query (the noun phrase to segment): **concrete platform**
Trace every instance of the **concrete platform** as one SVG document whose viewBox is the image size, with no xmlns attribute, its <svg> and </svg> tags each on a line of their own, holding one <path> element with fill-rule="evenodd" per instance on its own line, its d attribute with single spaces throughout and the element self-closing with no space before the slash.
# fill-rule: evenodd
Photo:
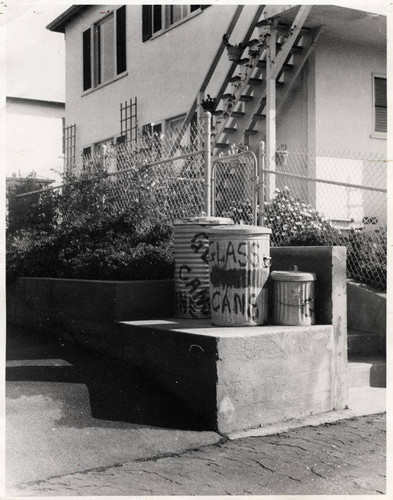
<svg viewBox="0 0 393 500">
<path fill-rule="evenodd" d="M 264 426 L 292 419 L 330 411 L 337 406 L 334 397 L 334 335 L 332 325 L 318 325 L 306 327 L 271 326 L 230 328 L 213 326 L 209 320 L 164 320 L 119 322 L 123 347 L 123 359 L 148 371 L 206 422 L 209 427 L 226 435 L 242 430 Z"/>
</svg>

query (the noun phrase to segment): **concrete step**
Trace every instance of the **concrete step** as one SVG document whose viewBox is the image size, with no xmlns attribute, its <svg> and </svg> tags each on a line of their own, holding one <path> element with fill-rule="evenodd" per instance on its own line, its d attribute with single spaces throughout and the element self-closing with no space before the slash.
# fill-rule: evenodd
<svg viewBox="0 0 393 500">
<path fill-rule="evenodd" d="M 365 332 L 358 330 L 348 330 L 348 355 L 369 355 L 378 354 L 380 347 L 380 336 L 377 334 L 373 334 L 369 332 Z"/>
<path fill-rule="evenodd" d="M 386 358 L 383 356 L 356 356 L 353 355 L 349 357 L 348 370 L 348 384 L 350 388 L 361 387 L 386 387 Z"/>
</svg>

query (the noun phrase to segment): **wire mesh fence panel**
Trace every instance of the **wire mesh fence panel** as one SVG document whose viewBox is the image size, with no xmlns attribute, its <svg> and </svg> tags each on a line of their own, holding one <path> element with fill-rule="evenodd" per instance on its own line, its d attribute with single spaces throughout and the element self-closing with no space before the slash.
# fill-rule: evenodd
<svg viewBox="0 0 393 500">
<path fill-rule="evenodd" d="M 97 182 L 104 182 L 106 186 L 107 200 L 120 211 L 127 211 L 133 203 L 153 203 L 170 222 L 179 217 L 200 215 L 204 208 L 204 170 L 203 129 L 190 124 L 187 128 L 170 130 L 165 134 L 150 134 L 146 132 L 139 134 L 137 142 L 114 145 L 106 145 L 91 155 L 81 156 L 80 160 L 75 162 L 73 172 L 78 177 L 97 177 Z"/>
<path fill-rule="evenodd" d="M 213 206 L 213 212 L 216 216 L 232 218 L 235 223 L 244 224 L 256 224 L 256 165 L 253 155 L 241 154 L 232 157 L 228 156 L 218 160 L 214 163 L 212 188 L 213 192 L 212 200 Z"/>
<path fill-rule="evenodd" d="M 329 152 L 312 153 L 301 151 L 289 151 L 284 160 L 278 156 L 275 174 L 265 172 L 267 189 L 265 191 L 265 223 L 272 228 L 272 241 L 274 245 L 301 244 L 319 244 L 342 245 L 347 246 L 347 276 L 382 290 L 386 289 L 386 227 L 387 223 L 386 160 L 382 155 L 372 154 L 340 154 Z"/>
</svg>

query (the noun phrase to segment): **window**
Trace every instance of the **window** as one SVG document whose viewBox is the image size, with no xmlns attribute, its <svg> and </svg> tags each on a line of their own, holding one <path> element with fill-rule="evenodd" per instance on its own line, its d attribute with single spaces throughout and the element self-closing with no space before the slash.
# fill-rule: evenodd
<svg viewBox="0 0 393 500">
<path fill-rule="evenodd" d="M 164 31 L 177 24 L 189 17 L 195 12 L 203 10 L 210 5 L 142 5 L 142 40 L 145 41 L 149 40 L 153 35 Z"/>
<path fill-rule="evenodd" d="M 126 71 L 126 7 L 123 6 L 118 9 L 109 13 L 101 20 L 88 29 L 83 32 L 83 90 L 85 91 L 111 80 L 118 75 Z"/>
<path fill-rule="evenodd" d="M 374 76 L 373 80 L 374 86 L 374 133 L 387 133 L 387 86 L 386 77 Z"/>
<path fill-rule="evenodd" d="M 151 138 L 159 138 L 161 135 L 162 129 L 162 125 L 161 123 L 153 124 L 155 123 L 150 123 L 142 126 L 142 134 L 144 137 Z"/>
</svg>

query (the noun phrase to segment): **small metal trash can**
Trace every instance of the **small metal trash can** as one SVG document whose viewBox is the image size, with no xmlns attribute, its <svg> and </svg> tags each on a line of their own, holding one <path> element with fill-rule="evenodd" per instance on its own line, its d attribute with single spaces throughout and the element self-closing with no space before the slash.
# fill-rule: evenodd
<svg viewBox="0 0 393 500">
<path fill-rule="evenodd" d="M 232 219 L 228 218 L 200 216 L 202 217 L 193 217 L 177 220 L 174 225 L 175 269 L 175 318 L 210 318 L 209 284 L 208 247 L 208 240 L 206 229 L 212 226 L 233 224 Z"/>
<path fill-rule="evenodd" d="M 273 291 L 273 323 L 277 325 L 294 326 L 305 326 L 315 324 L 315 312 L 316 284 L 316 274 L 307 272 L 299 272 L 297 266 L 293 266 L 292 270 L 286 271 L 272 271 L 271 276 Z"/>
<path fill-rule="evenodd" d="M 269 276 L 270 258 L 270 229 L 262 227 L 243 225 L 235 225 L 226 227 L 208 228 L 209 244 L 210 295 L 212 324 L 220 326 L 254 326 L 266 323 L 268 310 L 268 300 L 267 281 Z"/>
</svg>

